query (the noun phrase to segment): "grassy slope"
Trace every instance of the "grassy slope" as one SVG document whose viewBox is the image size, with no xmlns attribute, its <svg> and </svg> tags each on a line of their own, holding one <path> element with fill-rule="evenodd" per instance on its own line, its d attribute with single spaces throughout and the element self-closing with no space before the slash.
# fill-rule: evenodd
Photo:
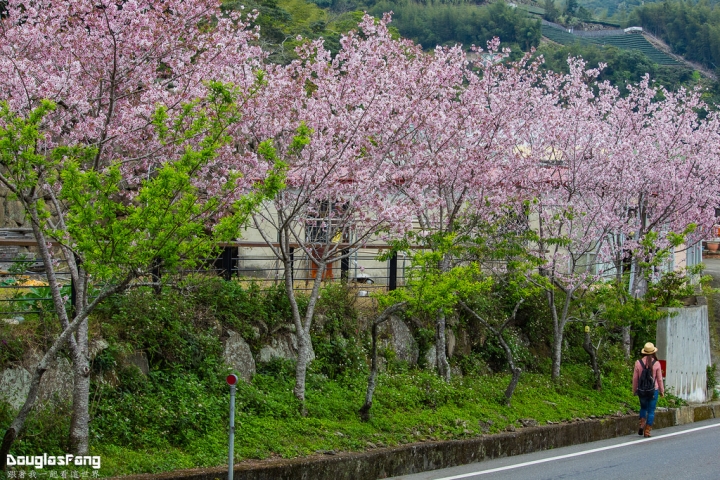
<svg viewBox="0 0 720 480">
<path fill-rule="evenodd" d="M 376 396 L 372 420 L 368 423 L 359 422 L 356 413 L 364 392 L 364 379 L 359 377 L 349 381 L 334 382 L 317 375 L 310 375 L 307 403 L 310 414 L 305 419 L 295 414 L 295 401 L 291 394 L 292 384 L 287 378 L 259 375 L 251 386 L 244 386 L 239 390 L 236 442 L 236 460 L 306 456 L 322 451 L 359 451 L 375 446 L 391 446 L 421 441 L 466 438 L 482 434 L 503 431 L 510 424 L 520 428 L 519 419 L 535 419 L 539 424 L 567 421 L 578 417 L 601 416 L 630 412 L 637 402 L 630 394 L 628 369 L 606 377 L 604 391 L 596 392 L 587 387 L 590 383 L 590 371 L 584 365 L 565 369 L 563 380 L 554 386 L 544 374 L 525 374 L 509 407 L 498 402 L 509 378 L 505 375 L 457 378 L 449 386 L 425 371 L 381 375 Z M 118 442 L 96 442 L 93 449 L 103 457 L 103 475 L 154 472 L 202 466 L 219 466 L 225 462 L 227 430 L 224 424 L 227 400 L 220 387 L 212 394 L 203 393 L 204 388 L 197 388 L 193 397 L 199 407 L 205 404 L 211 412 L 211 426 L 205 434 L 198 432 L 183 445 L 156 437 L 149 441 L 120 446 Z M 140 409 L 133 399 L 112 403 L 115 413 Z M 178 405 L 178 409 L 169 415 L 192 416 L 186 404 L 160 401 L 161 404 Z M 156 411 L 152 407 L 146 410 L 147 419 L 135 418 L 130 422 L 149 426 Z"/>
<path fill-rule="evenodd" d="M 388 371 L 380 375 L 370 423 L 362 423 L 356 415 L 364 397 L 367 371 L 366 339 L 358 338 L 359 321 L 343 287 L 327 288 L 318 307 L 326 318 L 324 328 L 313 332 L 317 360 L 311 364 L 307 385 L 307 417 L 298 416 L 298 403 L 292 394 L 294 373 L 290 362 L 275 362 L 262 366 L 251 383 L 238 386 L 237 405 L 236 461 L 276 457 L 291 458 L 332 450 L 352 451 L 431 440 L 460 439 L 504 430 L 510 425 L 520 427 L 519 419 L 532 419 L 541 424 L 566 421 L 581 417 L 623 414 L 638 407 L 630 391 L 630 366 L 617 358 L 617 348 L 603 352 L 604 390 L 592 391 L 593 378 L 585 355 L 572 348 L 567 353 L 561 381 L 552 383 L 546 371 L 548 361 L 537 362 L 531 355 L 514 396 L 511 407 L 500 402 L 510 376 L 503 373 L 491 375 L 471 374 L 473 367 L 447 385 L 433 373 L 409 368 L 387 356 Z M 289 306 L 280 289 L 263 292 L 256 287 L 214 279 L 189 286 L 181 296 L 172 288 L 157 296 L 151 291 L 140 291 L 110 300 L 90 323 L 93 337 L 103 337 L 111 345 L 94 359 L 91 397 L 91 452 L 102 455 L 102 476 L 224 465 L 226 459 L 228 392 L 224 379 L 229 370 L 222 360 L 221 331 L 243 332 L 255 353 L 266 340 L 253 335 L 252 325 L 260 321 L 270 332 L 286 323 Z M 12 452 L 16 455 L 61 454 L 68 451 L 69 405 L 60 404 L 33 413 Z M 41 345 L 51 323 L 29 319 L 19 326 L 1 325 L 0 334 L 15 346 L 0 358 L 3 368 L 18 363 L 25 349 Z M 147 377 L 123 360 L 126 354 L 140 350 L 149 356 L 151 371 Z M 0 401 L 0 432 L 7 428 L 15 413 Z"/>
</svg>

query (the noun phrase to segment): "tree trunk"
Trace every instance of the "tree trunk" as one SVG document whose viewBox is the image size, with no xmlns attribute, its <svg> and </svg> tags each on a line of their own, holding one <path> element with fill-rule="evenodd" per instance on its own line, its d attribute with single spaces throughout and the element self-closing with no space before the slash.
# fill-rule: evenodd
<svg viewBox="0 0 720 480">
<path fill-rule="evenodd" d="M 552 355 L 552 371 L 551 378 L 554 380 L 558 380 L 560 376 L 560 371 L 562 356 L 562 350 L 563 334 L 562 330 L 558 328 L 554 328 L 553 348 Z"/>
<path fill-rule="evenodd" d="M 296 366 L 295 379 L 294 395 L 300 402 L 301 413 L 303 416 L 307 415 L 305 404 L 305 397 L 306 377 L 307 369 L 312 358 L 313 351 L 309 334 L 303 330 L 297 331 L 298 349 L 298 357 Z"/>
<path fill-rule="evenodd" d="M 512 351 L 502 335 L 502 331 L 496 331 L 495 333 L 498 339 L 498 340 L 505 352 L 507 361 L 512 373 L 512 378 L 505 392 L 506 403 L 510 405 L 512 396 L 517 385 L 522 371 L 520 368 L 515 365 Z"/>
<path fill-rule="evenodd" d="M 284 265 L 285 281 L 285 289 L 289 302 L 290 302 L 298 345 L 298 358 L 296 364 L 294 394 L 300 403 L 300 414 L 306 415 L 305 404 L 305 381 L 307 369 L 311 356 L 311 347 L 309 339 L 309 333 L 306 333 L 295 295 L 291 256 L 287 250 L 289 243 L 289 233 L 285 230 L 281 237 L 281 242 L 282 260 Z"/>
<path fill-rule="evenodd" d="M 444 313 L 440 312 L 437 318 L 436 335 L 436 356 L 437 368 L 439 376 L 447 382 L 451 381 L 451 373 L 449 364 L 446 353 L 447 347 L 445 331 L 446 325 L 446 317 Z"/>
<path fill-rule="evenodd" d="M 374 393 L 378 371 L 377 352 L 377 335 L 379 325 L 388 320 L 393 313 L 404 308 L 408 302 L 400 302 L 389 307 L 373 322 L 371 330 L 372 341 L 371 352 L 371 366 L 365 398 L 365 402 L 358 412 L 362 421 L 370 421 L 370 410 L 372 406 L 372 401 Z"/>
<path fill-rule="evenodd" d="M 591 340 L 591 336 L 589 332 L 586 332 L 583 347 L 590 357 L 591 361 L 591 365 L 594 373 L 595 379 L 595 384 L 594 388 L 599 391 L 602 390 L 602 384 L 601 373 L 598 365 L 597 356 L 597 352 Z"/>
<path fill-rule="evenodd" d="M 73 412 L 71 418 L 69 442 L 73 453 L 83 455 L 89 452 L 89 405 L 90 375 L 88 352 L 88 321 L 86 316 L 80 322 L 75 334 L 70 336 L 68 340 L 71 356 L 73 360 L 74 385 L 73 390 Z M 35 238 L 37 242 L 39 251 L 45 265 L 45 270 L 55 309 L 63 329 L 67 329 L 70 322 L 65 307 L 65 301 L 61 294 L 60 286 L 57 280 L 52 257 L 44 232 L 40 228 L 41 223 L 36 205 L 32 204 L 28 209 Z M 85 283 L 87 279 L 72 253 L 69 249 L 63 249 L 75 283 L 76 311 L 72 312 L 74 318 L 78 313 L 78 309 L 84 310 L 87 304 Z"/>
<path fill-rule="evenodd" d="M 630 326 L 622 326 L 622 342 L 624 355 L 626 360 L 630 359 L 632 355 L 631 328 Z"/>
<path fill-rule="evenodd" d="M 78 328 L 77 335 L 77 342 L 78 350 L 74 360 L 73 368 L 74 378 L 73 401 L 73 410 L 71 418 L 70 433 L 70 446 L 71 452 L 77 455 L 86 455 L 89 450 L 89 402 L 90 380 L 90 372 L 88 352 L 88 321 L 86 318 Z"/>
<path fill-rule="evenodd" d="M 504 330 L 511 322 L 515 320 L 517 312 L 524 299 L 521 299 L 515 306 L 511 315 L 503 324 L 499 329 L 494 327 L 486 321 L 463 302 L 459 302 L 460 306 L 478 320 L 496 336 L 506 355 L 506 359 L 512 374 L 511 380 L 505 392 L 505 401 L 510 406 L 511 399 L 520 377 L 522 371 L 514 362 L 514 356 L 512 350 L 507 343 L 502 335 Z"/>
<path fill-rule="evenodd" d="M 520 376 L 522 372 L 521 368 L 512 368 L 512 377 L 510 382 L 505 392 L 505 396 L 507 405 L 511 405 L 511 398 L 517 385 L 519 382 Z"/>
<path fill-rule="evenodd" d="M 364 404 L 363 405 L 358 412 L 361 418 L 361 420 L 366 422 L 370 420 L 370 410 L 372 406 L 372 401 L 376 384 L 378 370 L 377 361 L 377 335 L 378 325 L 377 323 L 373 323 L 371 331 L 372 338 L 371 355 L 371 366 L 365 398 Z"/>
<path fill-rule="evenodd" d="M 564 328 L 567 324 L 569 313 L 571 300 L 575 289 L 571 289 L 563 292 L 565 296 L 560 316 L 557 312 L 556 297 L 555 292 L 547 292 L 548 300 L 552 315 L 553 323 L 553 341 L 552 364 L 552 380 L 559 380 L 561 370 L 563 338 L 564 336 Z"/>
<path fill-rule="evenodd" d="M 325 262 L 318 265 L 315 281 L 309 297 L 307 308 L 303 322 L 295 322 L 298 327 L 296 332 L 298 341 L 298 358 L 296 366 L 296 382 L 294 390 L 294 394 L 300 402 L 301 415 L 307 415 L 307 411 L 305 405 L 305 383 L 307 371 L 310 361 L 314 358 L 314 354 L 310 334 L 314 313 L 314 309 L 317 303 L 320 293 L 320 288 L 326 267 Z M 293 296 L 292 303 L 296 304 L 294 297 L 294 288 L 290 292 Z M 294 312 L 296 311 L 299 319 L 299 311 L 295 305 Z"/>
</svg>

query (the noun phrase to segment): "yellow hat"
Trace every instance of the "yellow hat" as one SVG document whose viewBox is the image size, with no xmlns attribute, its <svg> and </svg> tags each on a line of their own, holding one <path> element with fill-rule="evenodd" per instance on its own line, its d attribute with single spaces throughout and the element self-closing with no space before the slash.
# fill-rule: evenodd
<svg viewBox="0 0 720 480">
<path fill-rule="evenodd" d="M 649 355 L 654 353 L 658 350 L 654 345 L 653 343 L 649 342 L 647 342 L 641 352 L 641 353 L 645 355 Z"/>
</svg>

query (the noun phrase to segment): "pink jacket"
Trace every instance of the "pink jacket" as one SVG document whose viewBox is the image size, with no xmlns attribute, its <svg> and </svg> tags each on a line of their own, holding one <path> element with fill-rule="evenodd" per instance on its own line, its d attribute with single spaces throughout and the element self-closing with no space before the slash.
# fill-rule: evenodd
<svg viewBox="0 0 720 480">
<path fill-rule="evenodd" d="M 651 357 L 646 357 L 641 360 L 636 361 L 635 364 L 632 384 L 633 394 L 637 396 L 637 390 L 639 378 L 642 372 L 643 368 L 640 362 L 646 362 L 646 365 L 653 361 Z M 655 380 L 655 387 L 661 395 L 664 395 L 664 387 L 661 366 L 659 361 L 656 361 L 653 367 L 653 377 Z"/>
</svg>

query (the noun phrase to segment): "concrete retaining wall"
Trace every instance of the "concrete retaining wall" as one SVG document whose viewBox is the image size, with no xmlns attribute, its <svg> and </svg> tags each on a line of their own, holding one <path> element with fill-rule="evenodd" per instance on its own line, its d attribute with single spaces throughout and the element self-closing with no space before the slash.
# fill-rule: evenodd
<svg viewBox="0 0 720 480">
<path fill-rule="evenodd" d="M 703 402 L 707 400 L 707 378 L 706 369 L 711 362 L 708 316 L 708 309 L 704 297 L 698 297 L 698 305 L 681 308 L 668 308 L 668 314 L 665 318 L 658 320 L 656 343 L 658 349 L 657 356 L 667 362 L 665 381 L 666 390 L 689 402 Z"/>
<path fill-rule="evenodd" d="M 638 415 L 626 415 L 593 420 L 589 420 L 519 429 L 513 432 L 482 436 L 466 440 L 418 443 L 357 453 L 345 453 L 329 456 L 316 456 L 297 459 L 253 461 L 244 462 L 235 466 L 234 475 L 235 480 L 370 480 L 410 474 L 467 464 L 480 461 L 529 453 L 629 435 L 637 432 Z M 720 402 L 689 406 L 675 409 L 657 409 L 653 429 L 658 429 L 720 417 Z M 209 468 L 164 473 L 115 477 L 116 480 L 227 480 L 227 468 Z"/>
<path fill-rule="evenodd" d="M 236 466 L 234 476 L 235 480 L 365 480 L 378 479 L 461 465 L 496 458 L 506 457 L 622 436 L 637 432 L 637 416 L 631 415 L 519 429 L 514 432 L 483 436 L 466 440 L 421 443 L 373 450 L 360 453 L 345 453 L 329 456 L 317 456 L 298 459 L 245 462 Z M 227 469 L 213 468 L 161 474 L 118 477 L 123 480 L 175 479 L 180 480 L 223 480 L 227 478 Z M 655 428 L 664 428 L 678 424 L 675 410 L 656 411 Z M 689 409 L 682 418 L 686 420 L 694 417 Z M 710 414 L 715 414 L 711 407 Z"/>
<path fill-rule="evenodd" d="M 674 425 L 681 425 L 706 420 L 713 418 L 720 418 L 720 401 L 702 405 L 693 405 L 670 410 L 673 417 Z"/>
</svg>

